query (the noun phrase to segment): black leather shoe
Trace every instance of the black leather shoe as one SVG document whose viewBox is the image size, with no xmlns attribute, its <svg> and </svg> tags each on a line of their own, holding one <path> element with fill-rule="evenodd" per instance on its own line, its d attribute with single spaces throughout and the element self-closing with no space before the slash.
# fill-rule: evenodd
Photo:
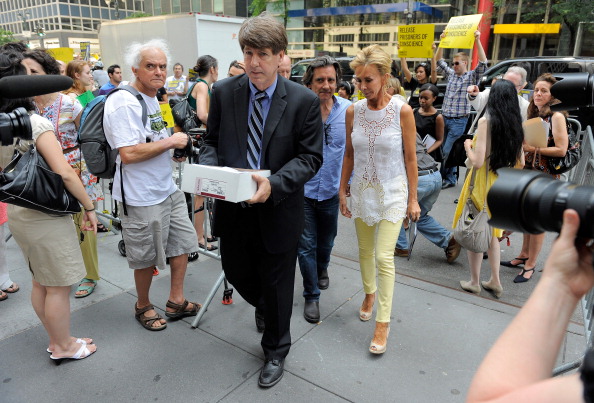
<svg viewBox="0 0 594 403">
<path fill-rule="evenodd" d="M 258 382 L 259 386 L 266 388 L 271 387 L 277 384 L 281 379 L 283 375 L 284 371 L 284 359 L 267 359 L 262 369 Z"/>
<path fill-rule="evenodd" d="M 310 323 L 318 323 L 320 319 L 319 302 L 317 301 L 305 301 L 304 308 L 304 312 L 303 314 L 306 321 Z"/>
<path fill-rule="evenodd" d="M 257 330 L 260 333 L 264 332 L 265 328 L 265 323 L 264 316 L 263 312 L 261 312 L 257 309 L 256 308 L 255 315 L 255 319 Z"/>
<path fill-rule="evenodd" d="M 448 182 L 443 182 L 442 185 L 441 189 L 443 190 L 446 189 L 451 188 L 456 186 L 456 184 Z"/>
<path fill-rule="evenodd" d="M 318 278 L 318 288 L 321 290 L 326 290 L 329 286 L 329 279 L 328 272 L 329 271 L 325 270 L 321 272 Z"/>
</svg>

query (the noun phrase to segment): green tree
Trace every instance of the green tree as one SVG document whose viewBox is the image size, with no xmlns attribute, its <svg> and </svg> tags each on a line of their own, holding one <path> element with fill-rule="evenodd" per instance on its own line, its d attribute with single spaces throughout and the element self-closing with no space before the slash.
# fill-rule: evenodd
<svg viewBox="0 0 594 403">
<path fill-rule="evenodd" d="M 259 15 L 267 9 L 267 4 L 270 3 L 272 11 L 278 12 L 283 19 L 284 26 L 286 27 L 288 22 L 289 0 L 274 0 L 270 1 L 266 0 L 253 0 L 249 7 L 250 14 L 254 16 Z"/>
<path fill-rule="evenodd" d="M 14 37 L 12 32 L 0 28 L 0 45 L 2 45 L 6 43 L 13 42 L 16 40 Z"/>
<path fill-rule="evenodd" d="M 139 11 L 134 13 L 133 13 L 126 17 L 125 19 L 141 18 L 146 17 L 150 17 L 153 15 L 143 12 Z"/>
</svg>

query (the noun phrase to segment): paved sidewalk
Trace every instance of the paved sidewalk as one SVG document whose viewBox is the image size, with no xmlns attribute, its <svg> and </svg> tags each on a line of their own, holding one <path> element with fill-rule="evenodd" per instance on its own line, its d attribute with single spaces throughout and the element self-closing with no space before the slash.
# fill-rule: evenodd
<svg viewBox="0 0 594 403">
<path fill-rule="evenodd" d="M 164 332 L 148 332 L 134 320 L 135 291 L 132 272 L 116 248 L 120 235 L 99 234 L 100 271 L 102 278 L 92 296 L 82 299 L 71 298 L 73 336 L 93 337 L 98 347 L 97 353 L 85 360 L 54 366 L 46 353 L 47 337 L 30 304 L 30 275 L 14 239 L 8 242 L 8 260 L 12 279 L 21 285 L 21 290 L 0 303 L 0 401 L 4 403 L 61 402 L 137 402 L 157 401 L 180 402 L 308 402 L 463 402 L 474 372 L 487 350 L 519 309 L 511 305 L 397 274 L 388 351 L 382 356 L 373 356 L 367 350 L 373 333 L 374 322 L 360 322 L 357 315 L 363 294 L 357 262 L 333 256 L 330 269 L 330 288 L 322 293 L 320 304 L 322 321 L 315 326 L 304 321 L 301 277 L 297 269 L 292 330 L 293 346 L 287 360 L 283 380 L 271 389 L 259 389 L 257 381 L 263 358 L 254 322 L 254 310 L 235 292 L 233 305 L 221 305 L 221 287 L 197 329 L 190 328 L 192 318 L 170 323 Z M 189 300 L 202 302 L 222 270 L 218 261 L 203 256 L 189 265 L 185 292 Z M 582 325 L 571 323 L 558 363 L 569 362 L 580 357 L 585 345 Z M 154 280 L 151 297 L 156 307 L 164 311 L 168 293 L 170 271 L 167 267 Z"/>
</svg>

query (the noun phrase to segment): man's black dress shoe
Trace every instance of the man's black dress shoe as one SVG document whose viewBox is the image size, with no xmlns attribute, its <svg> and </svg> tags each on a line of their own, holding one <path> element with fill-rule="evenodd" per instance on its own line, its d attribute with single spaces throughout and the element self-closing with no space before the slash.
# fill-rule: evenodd
<svg viewBox="0 0 594 403">
<path fill-rule="evenodd" d="M 255 319 L 257 330 L 260 333 L 264 332 L 265 328 L 264 314 L 257 309 L 256 308 L 255 315 Z"/>
<path fill-rule="evenodd" d="M 278 383 L 281 379 L 283 375 L 284 371 L 284 358 L 282 359 L 267 359 L 261 371 L 261 373 L 258 382 L 259 386 L 266 388 L 271 387 Z"/>
<path fill-rule="evenodd" d="M 456 186 L 456 184 L 448 182 L 443 182 L 442 185 L 441 189 L 443 190 L 446 189 L 451 188 Z"/>
<path fill-rule="evenodd" d="M 327 270 L 323 270 L 320 274 L 318 278 L 318 288 L 321 290 L 326 290 L 329 286 L 329 279 L 328 272 Z"/>
<path fill-rule="evenodd" d="M 304 311 L 303 315 L 307 322 L 312 323 L 318 323 L 320 319 L 319 302 L 317 301 L 305 301 L 304 307 Z"/>
</svg>

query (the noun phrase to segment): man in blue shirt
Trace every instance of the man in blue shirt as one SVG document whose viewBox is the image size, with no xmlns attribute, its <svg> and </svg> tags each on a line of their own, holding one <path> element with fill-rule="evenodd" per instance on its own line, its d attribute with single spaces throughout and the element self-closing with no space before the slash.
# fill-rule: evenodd
<svg viewBox="0 0 594 403">
<path fill-rule="evenodd" d="M 445 136 L 443 148 L 444 160 L 445 162 L 455 141 L 463 135 L 466 127 L 470 110 L 470 104 L 466 98 L 466 94 L 468 86 L 477 84 L 487 67 L 487 59 L 480 40 L 480 31 L 476 30 L 475 35 L 475 46 L 477 46 L 479 62 L 474 70 L 468 70 L 469 59 L 467 54 L 463 52 L 455 53 L 451 67 L 442 59 L 443 48 L 439 47 L 435 55 L 438 71 L 442 72 L 447 80 L 447 86 L 442 107 L 445 126 Z M 457 168 L 445 168 L 446 162 L 441 165 L 442 182 L 442 189 L 454 187 L 457 181 L 455 174 Z M 446 35 L 442 33 L 441 38 Z"/>
<path fill-rule="evenodd" d="M 304 212 L 305 216 L 305 226 L 299 242 L 298 251 L 298 260 L 303 279 L 305 304 L 304 309 L 304 318 L 311 323 L 317 323 L 320 319 L 319 303 L 320 289 L 326 289 L 329 285 L 328 268 L 331 252 L 337 232 L 338 206 L 338 191 L 346 138 L 345 113 L 351 102 L 334 95 L 341 76 L 340 63 L 328 56 L 321 56 L 314 60 L 308 67 L 302 82 L 317 95 L 320 101 L 320 109 L 324 127 L 323 150 L 323 163 L 317 174 L 305 184 Z"/>
<path fill-rule="evenodd" d="M 109 66 L 107 71 L 109 78 L 109 82 L 100 88 L 99 95 L 106 95 L 112 91 L 113 89 L 117 88 L 122 81 L 122 74 L 120 66 L 116 64 Z"/>
</svg>

